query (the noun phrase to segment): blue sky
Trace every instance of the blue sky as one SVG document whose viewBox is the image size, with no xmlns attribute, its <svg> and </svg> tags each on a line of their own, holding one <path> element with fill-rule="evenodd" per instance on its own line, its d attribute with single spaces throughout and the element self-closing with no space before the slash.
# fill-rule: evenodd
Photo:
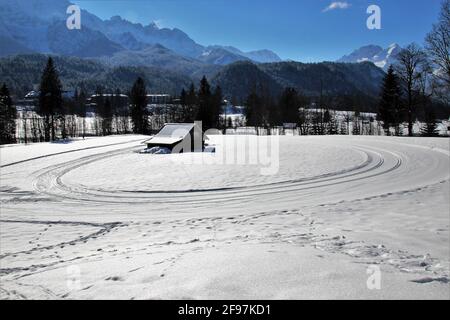
<svg viewBox="0 0 450 320">
<path fill-rule="evenodd" d="M 335 9 L 324 11 L 333 1 L 329 0 L 127 0 L 74 0 L 80 6 L 106 20 L 114 15 L 120 15 L 128 20 L 145 24 L 154 21 L 161 27 L 178 28 L 184 31 L 197 42 L 203 45 L 218 44 L 235 46 L 245 51 L 265 48 L 273 50 L 283 58 L 307 62 L 329 60 L 334 60 L 364 45 L 375 44 L 385 47 L 394 42 L 404 45 L 414 41 L 422 45 L 424 37 L 438 17 L 441 0 L 341 0 L 339 5 L 334 5 Z M 382 30 L 370 30 L 366 28 L 367 7 L 372 4 L 380 5 L 382 16 Z"/>
</svg>

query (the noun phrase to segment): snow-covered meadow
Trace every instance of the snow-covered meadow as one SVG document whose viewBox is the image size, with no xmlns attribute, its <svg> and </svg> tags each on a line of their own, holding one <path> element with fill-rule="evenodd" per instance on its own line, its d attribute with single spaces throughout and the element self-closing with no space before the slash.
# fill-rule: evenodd
<svg viewBox="0 0 450 320">
<path fill-rule="evenodd" d="M 111 298 L 126 299 L 220 299 L 224 298 L 259 299 L 367 298 L 371 299 L 450 298 L 449 270 L 450 250 L 450 202 L 449 197 L 450 147 L 448 138 L 406 138 L 363 136 L 284 136 L 277 137 L 210 136 L 210 143 L 216 146 L 216 153 L 165 155 L 140 154 L 145 136 L 126 135 L 72 141 L 65 144 L 46 143 L 0 147 L 0 298 L 89 299 Z M 277 153 L 262 150 L 268 157 L 264 163 L 255 164 L 250 161 L 255 143 L 262 148 L 269 148 L 268 139 L 277 139 Z M 247 146 L 245 162 L 226 155 L 242 146 Z M 263 174 L 268 167 L 277 169 Z"/>
</svg>

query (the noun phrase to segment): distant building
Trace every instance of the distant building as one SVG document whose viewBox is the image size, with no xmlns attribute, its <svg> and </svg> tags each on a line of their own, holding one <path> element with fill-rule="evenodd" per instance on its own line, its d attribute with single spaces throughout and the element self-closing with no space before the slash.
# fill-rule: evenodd
<svg viewBox="0 0 450 320">
<path fill-rule="evenodd" d="M 175 153 L 192 152 L 200 152 L 204 150 L 205 138 L 201 129 L 196 123 L 169 123 L 164 126 L 155 136 L 145 142 L 148 149 L 155 147 L 159 147 L 166 148 Z"/>
<path fill-rule="evenodd" d="M 17 111 L 32 111 L 36 110 L 37 107 L 39 102 L 39 91 L 34 91 L 34 90 L 29 92 L 21 99 L 17 99 L 15 102 Z"/>
<path fill-rule="evenodd" d="M 35 99 L 39 98 L 40 91 L 39 93 L 39 91 L 35 91 L 33 90 L 29 92 L 25 95 L 24 99 Z"/>
<path fill-rule="evenodd" d="M 87 108 L 87 112 L 91 112 L 93 113 L 97 112 L 97 110 L 99 103 L 104 103 L 105 99 L 109 99 L 112 107 L 119 113 L 125 113 L 128 111 L 129 101 L 129 97 L 124 94 L 95 94 L 90 96 L 87 100 L 86 104 Z"/>
<path fill-rule="evenodd" d="M 295 123 L 283 123 L 283 128 L 286 129 L 295 129 L 297 126 L 297 124 Z"/>
<path fill-rule="evenodd" d="M 147 94 L 147 110 L 153 115 L 159 115 L 167 113 L 170 110 L 177 106 L 178 101 L 168 94 Z"/>
<path fill-rule="evenodd" d="M 171 95 L 167 94 L 147 94 L 147 103 L 150 105 L 157 105 L 168 104 L 172 103 L 172 99 Z"/>
<path fill-rule="evenodd" d="M 18 110 L 28 111 L 32 111 L 37 109 L 39 102 L 40 91 L 38 90 L 33 90 L 29 92 L 22 98 L 24 99 L 18 99 L 16 102 L 16 106 Z M 73 99 L 75 96 L 75 90 L 64 90 L 60 93 L 62 94 L 62 98 L 67 99 Z"/>
</svg>

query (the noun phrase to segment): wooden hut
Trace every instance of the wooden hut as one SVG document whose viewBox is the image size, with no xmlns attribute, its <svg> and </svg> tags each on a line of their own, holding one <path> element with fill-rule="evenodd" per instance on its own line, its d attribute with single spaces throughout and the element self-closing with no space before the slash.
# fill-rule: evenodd
<svg viewBox="0 0 450 320">
<path fill-rule="evenodd" d="M 144 142 L 149 150 L 154 147 L 168 148 L 172 153 L 195 152 L 202 152 L 204 149 L 206 139 L 200 127 L 195 123 L 167 123 L 155 136 Z"/>
</svg>

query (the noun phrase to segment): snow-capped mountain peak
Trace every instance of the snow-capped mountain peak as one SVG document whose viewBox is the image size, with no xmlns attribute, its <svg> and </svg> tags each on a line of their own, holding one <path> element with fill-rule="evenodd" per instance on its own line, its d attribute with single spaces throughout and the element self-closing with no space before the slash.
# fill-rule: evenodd
<svg viewBox="0 0 450 320">
<path fill-rule="evenodd" d="M 393 43 L 384 49 L 381 46 L 373 45 L 364 46 L 354 51 L 350 54 L 344 56 L 337 61 L 340 62 L 355 63 L 366 62 L 368 61 L 373 63 L 377 66 L 385 70 L 393 63 L 397 54 L 401 51 L 401 47 L 396 43 Z"/>
</svg>

